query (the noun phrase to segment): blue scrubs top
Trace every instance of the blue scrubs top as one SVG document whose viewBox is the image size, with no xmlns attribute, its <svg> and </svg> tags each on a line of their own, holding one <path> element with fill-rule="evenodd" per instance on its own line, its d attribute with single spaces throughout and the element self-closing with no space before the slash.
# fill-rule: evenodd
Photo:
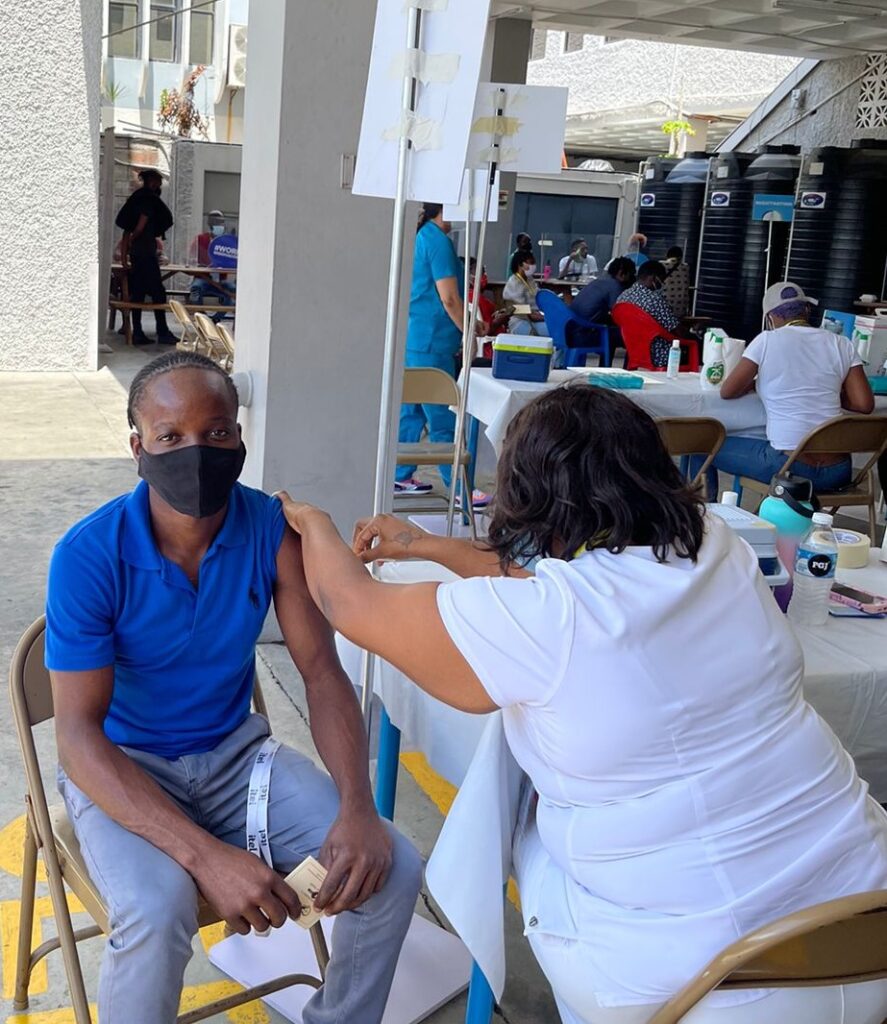
<svg viewBox="0 0 887 1024">
<path fill-rule="evenodd" d="M 141 481 L 133 492 L 111 501 L 71 528 L 55 547 L 49 569 L 45 662 L 48 669 L 71 672 L 114 666 L 113 694 L 103 729 L 111 742 L 170 758 L 210 751 L 241 724 L 249 713 L 255 670 L 255 646 L 269 607 L 277 574 L 276 557 L 286 526 L 279 500 L 238 483 L 233 490 L 223 524 L 200 564 L 199 589 L 194 588 L 181 568 L 160 554 L 151 530 L 147 484 Z"/>
<path fill-rule="evenodd" d="M 440 355 L 454 355 L 461 347 L 461 332 L 454 324 L 440 300 L 435 283 L 449 277 L 456 277 L 460 292 L 463 296 L 463 267 L 447 234 L 436 223 L 428 222 L 416 234 L 406 349 L 414 353 L 434 353 Z"/>
</svg>

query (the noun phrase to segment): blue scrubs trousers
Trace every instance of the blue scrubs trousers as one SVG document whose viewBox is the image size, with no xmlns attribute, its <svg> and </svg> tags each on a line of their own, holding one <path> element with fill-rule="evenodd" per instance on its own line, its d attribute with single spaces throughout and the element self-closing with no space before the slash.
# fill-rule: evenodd
<svg viewBox="0 0 887 1024">
<path fill-rule="evenodd" d="M 455 414 L 443 405 L 402 404 L 401 408 L 398 440 L 402 443 L 416 443 L 420 441 L 427 424 L 429 442 L 453 443 L 456 419 Z M 455 359 L 453 353 L 417 352 L 407 349 L 404 364 L 406 368 L 438 368 L 455 377 Z M 416 471 L 417 466 L 399 466 L 396 470 L 396 480 L 401 481 L 409 480 Z M 451 467 L 441 465 L 440 471 L 444 486 L 450 488 Z"/>
</svg>

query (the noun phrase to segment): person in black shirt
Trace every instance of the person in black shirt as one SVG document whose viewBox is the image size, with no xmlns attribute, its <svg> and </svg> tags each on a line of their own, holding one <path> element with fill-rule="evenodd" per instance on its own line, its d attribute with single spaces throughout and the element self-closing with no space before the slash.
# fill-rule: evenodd
<svg viewBox="0 0 887 1024">
<path fill-rule="evenodd" d="M 138 173 L 143 185 L 131 194 L 117 215 L 116 223 L 124 232 L 121 244 L 121 259 L 123 266 L 129 268 L 129 288 L 131 302 L 143 303 L 149 294 L 153 303 L 166 303 L 166 293 L 161 277 L 157 253 L 157 241 L 173 224 L 172 214 L 161 198 L 162 178 L 157 170 L 147 169 Z M 158 343 L 175 344 L 178 340 L 168 327 L 164 310 L 156 310 L 155 317 Z M 132 310 L 133 344 L 140 345 L 151 343 L 142 330 L 141 310 Z"/>
</svg>

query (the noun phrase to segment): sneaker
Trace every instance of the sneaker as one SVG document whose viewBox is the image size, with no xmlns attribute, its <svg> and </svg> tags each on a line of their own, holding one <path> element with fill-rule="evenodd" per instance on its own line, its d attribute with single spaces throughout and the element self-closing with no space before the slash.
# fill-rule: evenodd
<svg viewBox="0 0 887 1024">
<path fill-rule="evenodd" d="M 422 482 L 414 478 L 403 481 L 395 481 L 394 486 L 394 491 L 395 495 L 427 493 L 433 490 L 433 485 Z"/>
<path fill-rule="evenodd" d="M 472 493 L 472 508 L 483 508 L 489 505 L 492 500 L 492 496 L 482 491 L 475 489 Z M 456 494 L 456 507 L 461 509 L 461 494 Z"/>
</svg>

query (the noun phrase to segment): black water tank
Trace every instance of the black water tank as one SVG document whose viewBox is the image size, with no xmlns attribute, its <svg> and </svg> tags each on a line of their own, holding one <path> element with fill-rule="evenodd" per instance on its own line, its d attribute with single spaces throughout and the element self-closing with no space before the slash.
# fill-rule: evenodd
<svg viewBox="0 0 887 1024">
<path fill-rule="evenodd" d="M 740 327 L 737 336 L 750 341 L 761 330 L 762 322 L 761 300 L 764 292 L 770 284 L 783 279 L 790 227 L 790 220 L 767 221 L 750 219 L 745 234 L 745 242 L 738 274 L 738 316 Z M 755 197 L 765 195 L 783 196 L 793 200 L 800 163 L 799 148 L 791 146 L 767 146 L 745 171 L 745 180 L 750 183 L 753 211 Z M 768 241 L 770 245 L 769 266 L 767 256 Z"/>
<path fill-rule="evenodd" d="M 678 244 L 684 251 L 684 257 L 695 273 L 701 213 L 709 157 L 702 153 L 692 153 L 681 159 L 657 157 L 646 161 L 642 174 L 638 229 L 648 240 L 645 251 L 651 258 L 664 259 L 668 248 Z"/>
<path fill-rule="evenodd" d="M 857 140 L 850 149 L 827 147 L 812 151 L 803 163 L 787 276 L 820 301 L 819 309 L 853 310 L 853 304 L 862 293 L 873 293 L 881 298 L 887 249 L 887 187 L 887 141 Z"/>
<path fill-rule="evenodd" d="M 638 218 L 638 231 L 646 236 L 648 240 L 646 252 L 664 256 L 665 250 L 672 244 L 673 228 L 677 221 L 680 203 L 680 192 L 666 188 L 666 179 L 671 170 L 678 164 L 677 158 L 654 157 L 647 160 L 642 166 Z"/>
<path fill-rule="evenodd" d="M 722 328 L 731 336 L 742 337 L 742 314 L 738 294 L 738 273 L 742 260 L 752 207 L 751 181 L 744 176 L 755 157 L 750 154 L 732 152 L 713 157 L 705 209 L 701 244 L 696 313 L 711 318 L 714 326 Z"/>
</svg>

